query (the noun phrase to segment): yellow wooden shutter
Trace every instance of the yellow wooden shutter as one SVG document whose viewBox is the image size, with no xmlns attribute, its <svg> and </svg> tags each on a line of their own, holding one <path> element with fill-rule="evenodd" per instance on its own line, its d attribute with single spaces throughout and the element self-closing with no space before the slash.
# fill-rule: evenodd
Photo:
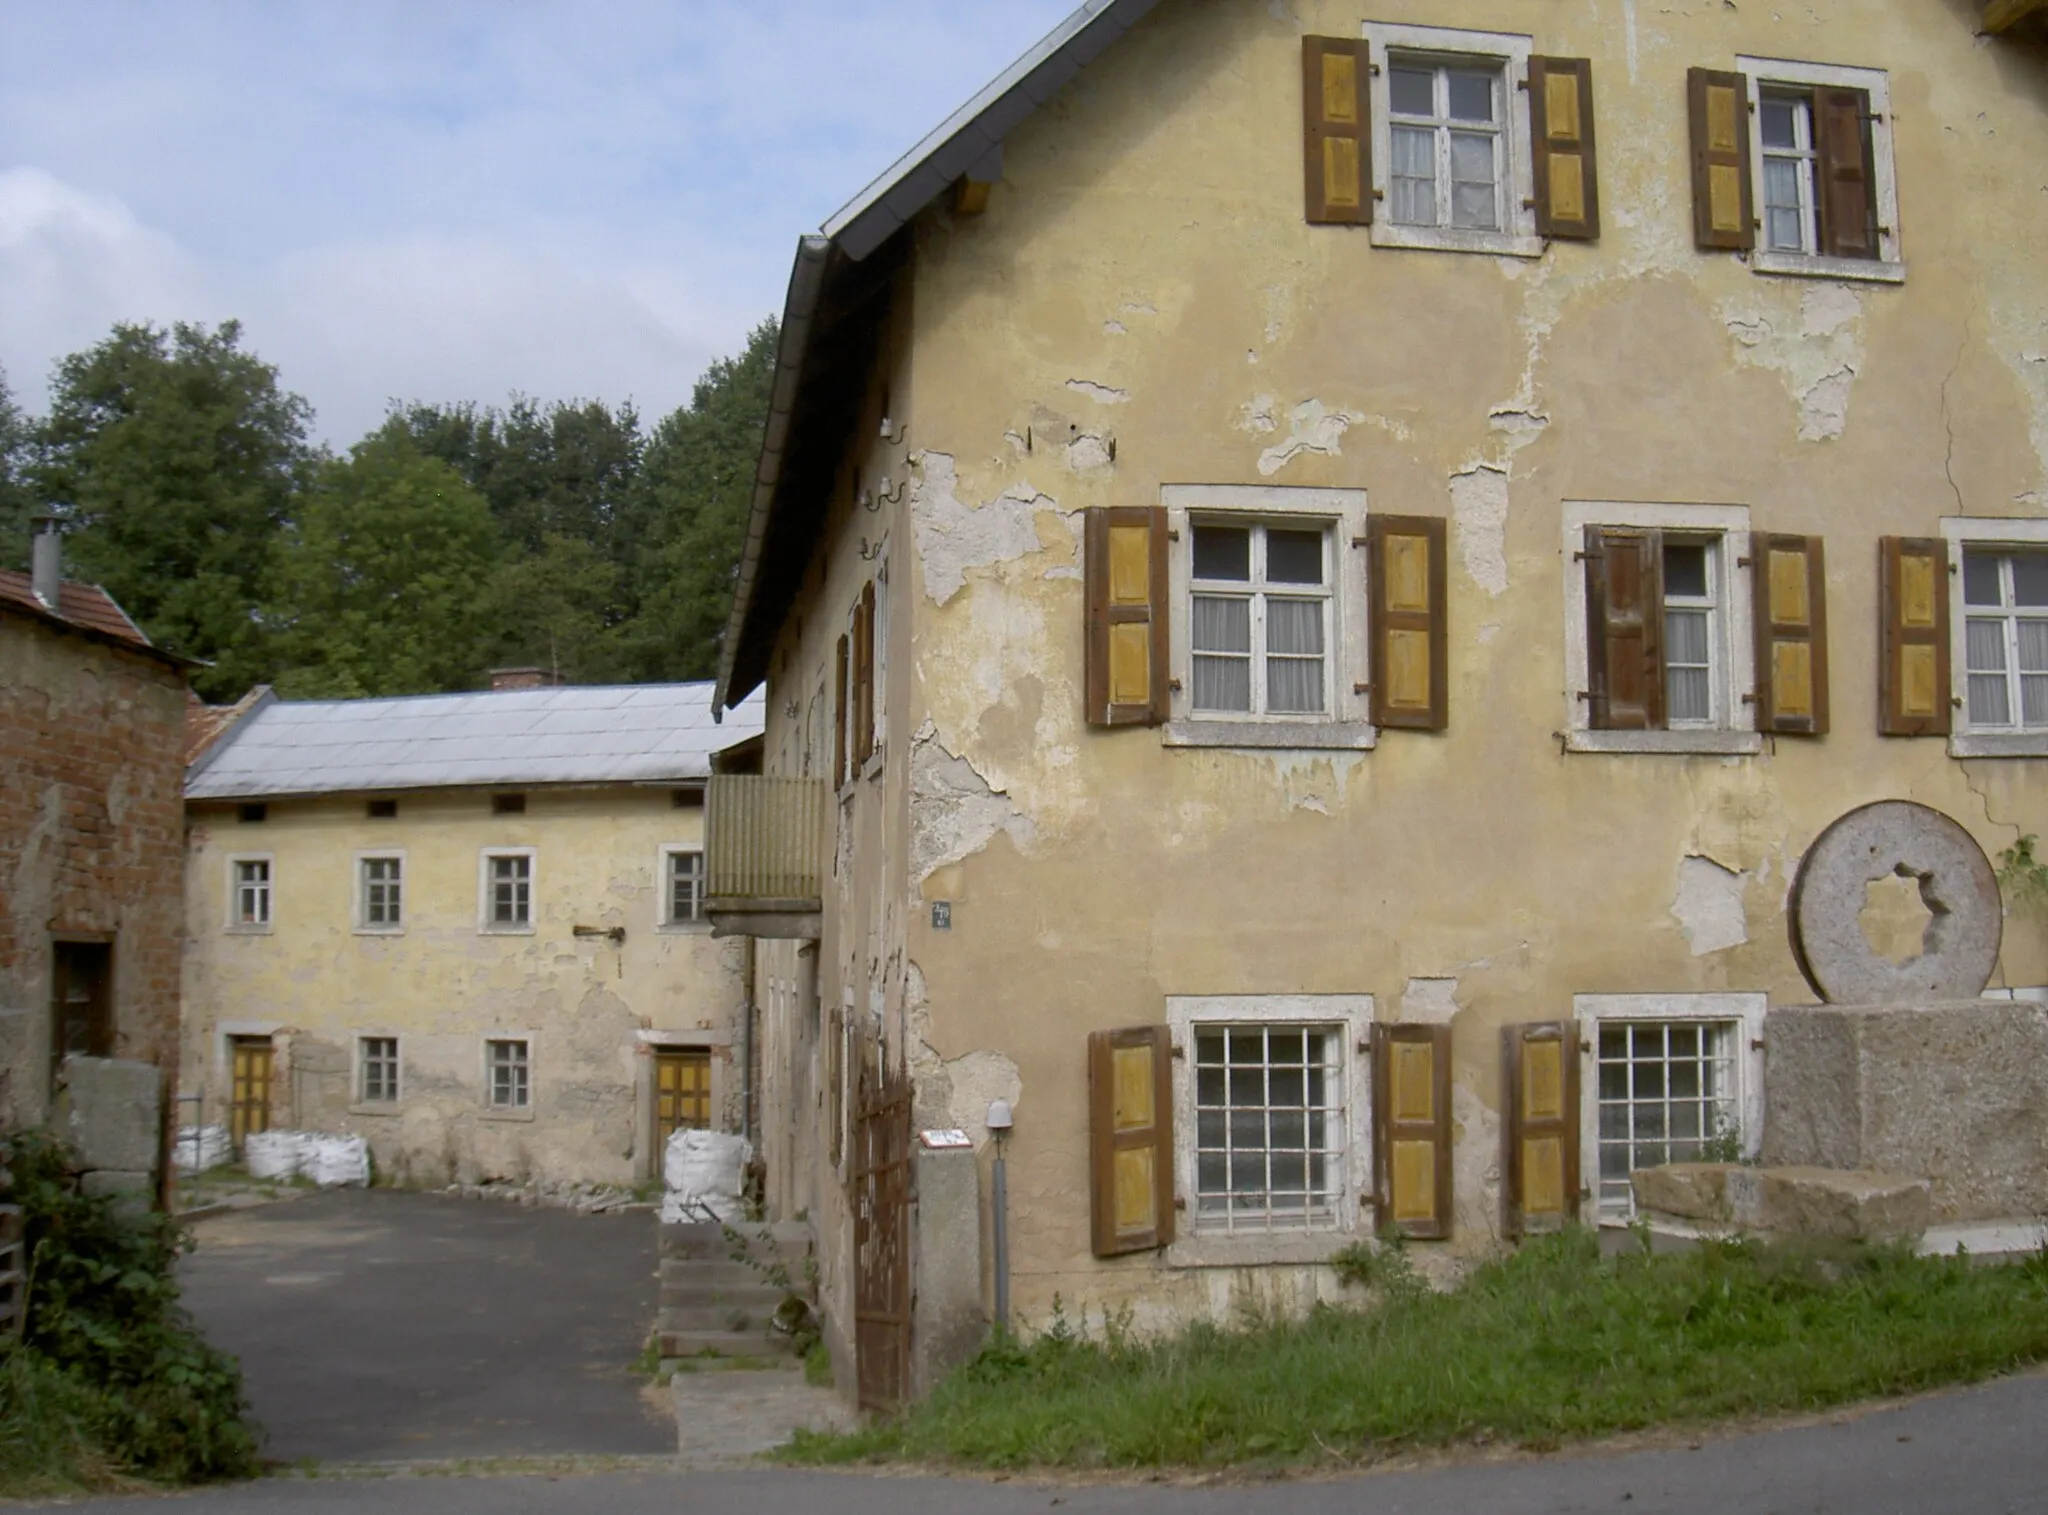
<svg viewBox="0 0 2048 1515">
<path fill-rule="evenodd" d="M 1086 719 L 1095 725 L 1162 724 L 1168 716 L 1166 519 L 1163 507 L 1112 507 L 1087 510 L 1085 531 L 1087 610 Z"/>
<path fill-rule="evenodd" d="M 1363 40 L 1309 36 L 1303 39 L 1303 84 L 1305 215 L 1311 224 L 1369 224 L 1372 219 L 1370 100 L 1370 69 L 1367 46 Z"/>
<path fill-rule="evenodd" d="M 1550 238 L 1596 240 L 1600 232 L 1590 60 L 1584 59 L 1533 57 L 1529 65 L 1536 222 L 1539 233 Z"/>
<path fill-rule="evenodd" d="M 1820 735 L 1828 730 L 1828 680 L 1823 542 L 1819 537 L 1757 533 L 1752 538 L 1754 633 L 1757 688 L 1756 715 L 1758 730 L 1774 733 Z"/>
<path fill-rule="evenodd" d="M 1887 537 L 1880 540 L 1881 663 L 1880 668 L 1880 733 L 1897 736 L 1948 735 L 1951 727 L 1948 555 L 1944 539 Z"/>
<path fill-rule="evenodd" d="M 1088 1046 L 1092 1246 L 1097 1256 L 1111 1256 L 1166 1246 L 1174 1236 L 1173 1126 L 1170 1035 L 1165 1026 L 1144 1026 L 1090 1034 Z"/>
<path fill-rule="evenodd" d="M 1511 1235 L 1559 1228 L 1576 1220 L 1579 1206 L 1579 1056 L 1576 1026 L 1570 1022 L 1549 1022 L 1503 1027 L 1506 1231 Z"/>
<path fill-rule="evenodd" d="M 1696 245 L 1704 249 L 1747 250 L 1754 246 L 1747 77 L 1739 73 L 1693 68 L 1688 72 L 1688 88 Z"/>
<path fill-rule="evenodd" d="M 1391 1226 L 1407 1236 L 1425 1239 L 1447 1239 L 1452 1225 L 1452 1130 L 1450 1106 L 1450 1027 L 1437 1025 L 1402 1024 L 1376 1026 L 1374 1040 L 1374 1132 L 1376 1221 L 1381 1229 Z"/>
<path fill-rule="evenodd" d="M 1432 731 L 1446 728 L 1448 719 L 1445 524 L 1441 518 L 1373 516 L 1368 523 L 1369 571 L 1369 621 L 1372 667 L 1370 709 L 1374 724 Z"/>
</svg>

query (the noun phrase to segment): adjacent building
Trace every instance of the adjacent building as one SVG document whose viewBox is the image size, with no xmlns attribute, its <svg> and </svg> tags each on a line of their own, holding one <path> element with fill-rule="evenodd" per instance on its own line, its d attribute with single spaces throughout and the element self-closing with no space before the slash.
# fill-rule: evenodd
<svg viewBox="0 0 2048 1515">
<path fill-rule="evenodd" d="M 908 1128 L 983 1130 L 991 1100 L 1009 1103 L 1010 1264 L 1020 1313 L 1124 1307 L 1153 1323 L 1316 1298 L 1331 1250 L 1390 1228 L 1465 1251 L 1536 1224 L 1627 1217 L 1630 1171 L 1680 1157 L 1756 1150 L 1764 1025 L 1774 1006 L 1811 998 L 1786 940 L 1785 889 L 1808 843 L 1851 806 L 1908 796 L 1958 819 L 1990 854 L 2048 826 L 2048 270 L 2048 67 L 2017 6 L 1855 0 L 1804 8 L 1550 4 L 1550 0 L 1300 0 L 1287 6 L 1091 0 L 798 247 L 784 312 L 775 394 L 721 674 L 721 702 L 767 690 L 764 778 L 713 789 L 713 824 L 783 808 L 785 883 L 713 848 L 711 913 L 760 937 L 769 1196 L 815 1221 L 834 1350 L 876 1402 L 903 1392 L 913 1320 L 955 1259 L 913 1240 Z M 1875 895 L 1869 928 L 1910 956 L 1930 923 L 1907 884 Z M 1997 985 L 2048 979 L 2039 931 L 2010 931 Z"/>
<path fill-rule="evenodd" d="M 681 1126 L 742 1130 L 751 1125 L 747 959 L 741 943 L 714 941 L 703 915 L 704 788 L 720 752 L 759 732 L 758 699 L 713 722 L 710 684 L 559 688 L 528 672 L 483 693 L 296 703 L 261 694 L 200 748 L 186 781 L 185 997 L 180 1091 L 240 1139 L 273 1127 L 364 1135 L 381 1179 L 413 1184 L 502 1180 L 628 1183 L 656 1174 L 662 1138 Z"/>
</svg>

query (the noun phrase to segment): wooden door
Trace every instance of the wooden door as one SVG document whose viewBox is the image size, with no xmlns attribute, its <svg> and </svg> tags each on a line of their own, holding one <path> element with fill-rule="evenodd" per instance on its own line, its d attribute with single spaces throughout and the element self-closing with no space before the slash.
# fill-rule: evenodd
<svg viewBox="0 0 2048 1515">
<path fill-rule="evenodd" d="M 865 1060 L 857 1096 L 851 1183 L 855 1262 L 855 1344 L 858 1403 L 862 1409 L 888 1413 L 908 1399 L 911 1320 L 909 1222 L 912 1120 L 911 1084 L 906 1071 L 867 1070 Z"/>
<path fill-rule="evenodd" d="M 58 942 L 53 944 L 53 1013 L 51 1057 L 53 1075 L 65 1056 L 111 1057 L 116 1051 L 111 998 L 111 943 Z"/>
<path fill-rule="evenodd" d="M 711 1056 L 707 1049 L 661 1048 L 655 1052 L 654 1148 L 657 1166 L 670 1136 L 677 1130 L 711 1128 Z"/>
<path fill-rule="evenodd" d="M 249 1135 L 268 1131 L 271 1126 L 270 1095 L 273 1071 L 273 1045 L 268 1037 L 238 1036 L 230 1038 L 231 1078 L 230 1132 L 233 1144 L 238 1150 Z"/>
</svg>

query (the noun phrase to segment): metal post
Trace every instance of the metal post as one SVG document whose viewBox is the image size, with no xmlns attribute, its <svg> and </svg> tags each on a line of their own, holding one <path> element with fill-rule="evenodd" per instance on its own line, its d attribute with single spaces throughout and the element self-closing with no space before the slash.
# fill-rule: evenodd
<svg viewBox="0 0 2048 1515">
<path fill-rule="evenodd" d="M 1007 1132 L 998 1132 L 992 1179 L 995 1314 L 995 1323 L 998 1336 L 1007 1336 L 1009 1331 L 1010 1280 L 1007 1241 L 1007 1211 L 1005 1145 Z"/>
</svg>

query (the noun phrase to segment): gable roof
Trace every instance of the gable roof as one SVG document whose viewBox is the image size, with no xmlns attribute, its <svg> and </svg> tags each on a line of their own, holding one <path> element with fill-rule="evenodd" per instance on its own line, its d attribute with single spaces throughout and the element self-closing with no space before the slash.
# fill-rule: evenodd
<svg viewBox="0 0 2048 1515">
<path fill-rule="evenodd" d="M 722 726 L 714 723 L 709 682 L 626 686 L 580 686 L 353 700 L 260 702 L 187 769 L 187 799 L 231 799 L 454 787 L 534 786 L 568 784 L 654 784 L 708 777 L 713 754 L 761 731 L 764 700 L 744 702 Z"/>
<path fill-rule="evenodd" d="M 967 172 L 992 179 L 999 173 L 1004 138 L 1154 9 L 1160 0 L 1087 0 L 826 221 L 820 233 L 800 239 L 785 300 L 770 404 L 729 621 L 723 638 L 715 703 L 728 709 L 765 679 L 769 652 L 793 599 L 823 519 L 831 474 L 853 419 L 852 391 L 864 380 L 885 302 L 877 299 L 895 272 L 895 261 L 881 254 L 919 214 Z"/>
<path fill-rule="evenodd" d="M 190 660 L 155 646 L 110 595 L 97 586 L 67 580 L 60 582 L 57 607 L 51 608 L 35 595 L 30 573 L 0 569 L 0 610 L 25 614 L 49 624 L 81 633 L 94 640 L 121 645 L 181 668 L 194 666 Z"/>
</svg>

